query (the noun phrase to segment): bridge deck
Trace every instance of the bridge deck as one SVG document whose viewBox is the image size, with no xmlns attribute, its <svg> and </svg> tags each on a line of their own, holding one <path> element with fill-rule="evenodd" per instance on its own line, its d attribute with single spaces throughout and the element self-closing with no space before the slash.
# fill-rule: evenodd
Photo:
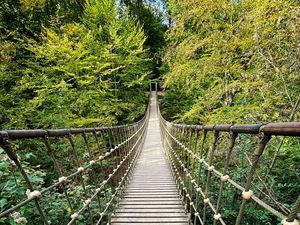
<svg viewBox="0 0 300 225">
<path fill-rule="evenodd" d="M 175 180 L 173 177 L 169 163 L 163 151 L 163 147 L 156 107 L 157 101 L 152 93 L 150 117 L 144 146 L 139 157 L 133 174 L 130 182 L 126 189 L 123 197 L 116 209 L 115 214 L 111 219 L 111 224 L 116 225 L 127 225 L 131 224 L 140 225 L 152 225 L 156 224 L 173 225 L 188 225 L 188 217 L 185 211 L 176 186 Z"/>
</svg>

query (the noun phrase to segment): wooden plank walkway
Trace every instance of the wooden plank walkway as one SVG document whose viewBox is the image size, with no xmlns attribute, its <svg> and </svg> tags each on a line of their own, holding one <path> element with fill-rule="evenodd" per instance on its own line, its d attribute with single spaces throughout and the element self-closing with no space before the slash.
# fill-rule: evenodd
<svg viewBox="0 0 300 225">
<path fill-rule="evenodd" d="M 116 225 L 127 225 L 131 224 L 138 225 L 152 225 L 156 224 L 161 225 L 188 225 L 188 217 L 183 207 L 169 163 L 163 151 L 163 147 L 158 117 L 156 108 L 157 104 L 155 95 L 152 91 L 150 117 L 144 146 L 139 157 L 130 182 L 125 191 L 123 197 L 117 207 L 115 213 L 111 218 L 111 224 Z"/>
</svg>

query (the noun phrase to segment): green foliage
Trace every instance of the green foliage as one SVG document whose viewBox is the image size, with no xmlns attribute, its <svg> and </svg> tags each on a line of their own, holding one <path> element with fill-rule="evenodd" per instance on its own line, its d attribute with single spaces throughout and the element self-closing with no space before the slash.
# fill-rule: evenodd
<svg viewBox="0 0 300 225">
<path fill-rule="evenodd" d="M 110 126 L 116 124 L 132 123 L 143 117 L 148 97 L 144 93 L 148 88 L 152 63 L 144 44 L 147 39 L 142 27 L 126 13 L 120 13 L 119 5 L 110 0 L 91 0 L 87 1 L 75 0 L 59 1 L 29 0 L 14 0 L 1 2 L 0 11 L 0 123 L 0 129 L 55 128 Z M 52 160 L 45 152 L 43 143 L 38 140 L 25 140 L 13 142 L 13 148 L 21 159 L 22 165 L 35 189 L 42 190 L 56 182 L 59 176 L 54 169 Z M 26 199 L 27 186 L 20 172 L 0 147 L 0 212 L 6 210 Z M 53 224 L 68 223 L 72 211 L 67 203 L 65 194 L 61 187 L 57 187 L 53 190 L 43 193 L 43 198 L 39 201 L 47 216 Z M 41 224 L 41 218 L 35 206 L 32 202 L 0 220 L 0 224 Z M 64 174 L 69 174 L 76 171 L 72 150 L 65 139 L 51 141 L 54 154 Z M 83 189 L 77 177 L 68 184 L 68 194 L 75 211 L 81 208 Z M 111 171 L 111 165 L 117 165 L 118 157 L 111 157 L 100 166 L 95 166 L 97 180 L 103 181 Z M 90 158 L 86 151 L 86 147 L 81 136 L 76 136 L 74 140 L 80 162 L 88 162 Z M 88 137 L 91 152 L 97 157 L 107 151 L 106 138 L 100 139 L 101 151 L 99 153 L 98 145 Z M 106 191 L 99 195 L 100 209 L 106 208 L 106 201 L 112 194 L 113 184 L 107 184 Z M 95 187 L 90 173 L 82 177 L 87 185 L 86 189 L 90 197 Z M 94 222 L 99 219 L 99 205 L 92 201 L 91 207 L 94 211 Z M 83 212 L 77 222 L 79 224 L 86 224 L 87 212 Z"/>
<path fill-rule="evenodd" d="M 135 21 L 125 16 L 117 17 L 117 7 L 113 1 L 99 0 L 95 1 L 88 1 L 84 9 L 83 18 L 84 23 L 67 23 L 55 28 L 44 28 L 38 40 L 27 38 L 19 40 L 19 50 L 13 41 L 2 40 L 1 55 L 2 60 L 0 77 L 3 81 L 1 91 L 4 97 L 0 102 L 0 110 L 4 111 L 8 116 L 10 123 L 5 126 L 9 128 L 68 127 L 72 126 L 81 127 L 107 125 L 132 122 L 143 115 L 146 99 L 143 93 L 148 84 L 150 61 L 143 47 L 146 38 L 142 29 L 137 26 Z M 35 7 L 36 3 L 24 1 L 28 6 L 20 5 L 21 8 Z M 13 56 L 17 52 L 18 58 Z M 42 3 L 39 7 L 43 7 Z"/>
<path fill-rule="evenodd" d="M 26 198 L 26 194 L 27 188 L 24 180 L 14 164 L 7 156 L 4 152 L 4 150 L 0 148 L 0 157 L 1 161 L 0 166 L 0 187 L 1 191 L 0 212 L 10 206 L 15 205 L 16 201 L 22 199 Z M 44 182 L 44 178 L 46 174 L 42 171 L 38 171 L 28 164 L 30 163 L 24 163 L 23 166 L 24 170 L 29 174 L 29 179 L 36 188 L 40 188 Z M 28 218 L 27 215 L 32 214 L 36 217 L 38 216 L 35 212 L 36 210 L 32 204 L 31 206 L 27 207 L 23 207 L 20 212 L 23 217 L 23 215 Z M 0 224 L 17 224 L 12 217 L 8 218 L 0 218 Z"/>
<path fill-rule="evenodd" d="M 299 32 L 296 28 L 299 20 L 299 2 L 291 0 L 285 1 L 250 0 L 238 1 L 213 1 L 209 0 L 199 1 L 185 0 L 181 1 L 171 0 L 167 4 L 172 23 L 166 34 L 167 46 L 164 57 L 165 66 L 161 69 L 166 71 L 163 84 L 165 89 L 162 99 L 162 109 L 165 119 L 181 123 L 198 124 L 262 123 L 281 122 L 292 120 L 297 121 L 300 115 L 299 110 L 300 79 L 299 72 Z M 259 195 L 260 199 L 286 215 L 294 202 L 299 193 L 299 139 L 287 138 L 283 141 L 283 145 L 279 147 L 281 139 L 273 138 L 264 152 L 260 165 L 251 187 L 254 193 L 268 193 Z M 239 184 L 244 185 L 250 168 L 251 157 L 257 144 L 257 139 L 239 135 L 228 169 L 229 176 Z M 225 185 L 221 209 L 221 214 L 226 224 L 234 224 L 239 210 L 240 203 L 240 193 Z M 279 219 L 264 210 L 256 204 L 249 203 L 246 207 L 243 224 L 280 224 Z M 229 145 L 222 139 L 219 143 L 212 164 L 219 168 L 223 168 L 225 155 L 222 151 L 227 151 Z M 219 190 L 219 180 L 213 180 L 209 186 L 211 201 L 216 201 Z M 208 143 L 204 145 L 204 158 L 208 159 L 212 141 L 212 137 L 207 137 Z M 276 162 L 269 174 L 269 167 L 278 148 L 280 148 Z M 194 177 L 201 176 L 205 181 L 206 173 L 198 175 L 198 164 Z M 201 188 L 205 191 L 205 183 Z"/>
<path fill-rule="evenodd" d="M 164 35 L 167 27 L 164 23 L 163 13 L 158 6 L 161 1 L 156 1 L 155 0 L 156 4 L 151 4 L 151 1 L 147 2 L 148 1 L 134 0 L 132 1 L 124 0 L 124 5 L 130 16 L 138 21 L 144 32 L 146 36 L 146 39 L 144 43 L 144 48 L 148 49 L 152 57 L 152 65 L 151 69 L 153 70 L 152 78 L 159 78 L 163 73 L 158 69 L 163 65 L 162 60 L 162 52 L 165 45 L 165 40 Z"/>
<path fill-rule="evenodd" d="M 298 64 L 299 58 L 299 33 L 296 28 L 299 17 L 297 1 L 214 1 L 208 0 L 199 2 L 190 0 L 176 1 L 171 0 L 168 5 L 173 24 L 167 32 L 168 45 L 164 59 L 168 66 L 169 70 L 165 76 L 164 83 L 166 90 L 164 102 L 166 116 L 178 121 L 192 123 L 197 120 L 201 123 L 229 123 L 233 121 L 241 123 L 253 123 L 289 120 L 290 115 L 300 91 L 299 68 Z M 170 106 L 170 99 L 178 99 L 177 107 L 185 109 L 179 111 Z M 299 118 L 299 113 L 295 113 L 295 119 Z"/>
<path fill-rule="evenodd" d="M 145 92 L 148 88 L 153 62 L 149 50 L 151 46 L 146 43 L 148 39 L 139 20 L 122 11 L 119 4 L 111 0 L 69 0 L 63 1 L 53 0 L 49 1 L 41 0 L 3 0 L 0 7 L 0 129 L 5 129 L 91 127 L 133 123 L 144 115 L 147 99 Z M 58 175 L 51 159 L 45 152 L 43 144 L 38 140 L 14 141 L 13 146 L 35 190 L 42 190 L 57 182 Z M 68 204 L 63 188 L 59 185 L 50 191 L 45 192 L 39 202 L 52 224 L 68 224 L 71 214 L 82 208 L 82 198 L 83 188 L 78 178 L 76 177 L 66 185 L 73 212 Z M 27 198 L 27 186 L 19 170 L 0 147 L 0 212 L 7 210 Z M 34 203 L 30 202 L 13 213 L 0 219 L 0 224 L 41 224 L 41 219 Z M 73 173 L 77 169 L 70 146 L 65 140 L 51 140 L 52 148 L 63 174 Z M 99 209 L 103 210 L 106 206 L 107 199 L 112 197 L 114 184 L 107 184 L 99 195 L 99 204 L 92 202 L 90 206 L 93 211 L 95 223 L 99 218 Z M 103 165 L 95 165 L 97 181 L 102 182 L 111 172 L 112 164 L 116 167 L 120 159 L 115 156 L 103 161 Z M 81 136 L 76 136 L 74 140 L 80 163 L 87 163 L 90 159 Z M 112 141 L 104 137 L 99 143 L 103 148 L 100 153 L 96 142 L 89 143 L 91 151 L 97 158 L 113 146 L 105 146 Z M 154 16 L 148 7 L 147 13 L 152 16 L 147 24 L 163 38 L 159 19 Z M 83 178 L 88 196 L 92 195 L 96 187 L 91 174 L 85 174 Z M 77 220 L 76 224 L 85 224 L 89 213 L 85 210 Z"/>
</svg>

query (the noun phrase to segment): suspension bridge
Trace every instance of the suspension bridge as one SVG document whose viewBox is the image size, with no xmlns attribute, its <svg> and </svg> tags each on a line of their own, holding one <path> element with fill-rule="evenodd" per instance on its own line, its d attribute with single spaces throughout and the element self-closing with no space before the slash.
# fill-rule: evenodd
<svg viewBox="0 0 300 225">
<path fill-rule="evenodd" d="M 6 156 L 5 160 L 10 161 L 12 177 L 18 173 L 22 178 L 16 185 L 23 186 L 26 193 L 10 193 L 6 197 L 1 191 L 0 196 L 5 197 L 13 202 L 14 206 L 0 210 L 0 220 L 13 216 L 18 218 L 24 216 L 15 213 L 30 208 L 26 215 L 28 224 L 78 224 L 147 225 L 162 224 L 167 225 L 208 224 L 252 224 L 247 209 L 249 205 L 269 214 L 273 218 L 270 224 L 299 225 L 300 196 L 290 196 L 295 200 L 290 208 L 276 199 L 268 186 L 267 177 L 272 173 L 278 152 L 275 153 L 270 165 L 266 166 L 264 175 L 259 173 L 264 166 L 260 162 L 264 157 L 269 143 L 279 138 L 283 142 L 284 138 L 298 141 L 300 136 L 300 122 L 238 125 L 215 125 L 211 126 L 176 124 L 166 121 L 159 112 L 156 93 L 152 90 L 148 107 L 143 119 L 133 124 L 112 127 L 36 130 L 9 130 L 0 132 L 0 145 Z M 33 176 L 37 176 L 35 172 L 44 169 L 39 166 L 29 169 L 22 150 L 26 148 L 31 149 L 53 167 L 53 179 L 41 183 L 33 181 Z M 240 166 L 235 159 L 246 145 L 240 142 L 245 139 L 252 140 L 250 155 L 243 151 L 246 163 Z M 238 205 L 230 209 L 235 212 L 230 217 L 226 212 L 227 205 Z M 244 177 L 236 177 L 235 171 L 244 169 Z M 60 209 L 53 214 L 50 209 L 55 205 L 61 205 Z M 60 214 L 60 221 L 54 220 L 55 214 Z M 225 195 L 226 191 L 234 196 Z"/>
</svg>

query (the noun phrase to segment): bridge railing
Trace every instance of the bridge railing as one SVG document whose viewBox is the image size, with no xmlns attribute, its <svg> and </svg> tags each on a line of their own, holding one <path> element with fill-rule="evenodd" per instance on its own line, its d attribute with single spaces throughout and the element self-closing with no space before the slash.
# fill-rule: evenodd
<svg viewBox="0 0 300 225">
<path fill-rule="evenodd" d="M 176 124 L 166 121 L 160 114 L 160 122 L 166 151 L 171 163 L 186 209 L 190 213 L 191 221 L 194 225 L 199 224 L 275 224 L 294 225 L 299 224 L 300 196 L 300 174 L 299 161 L 288 161 L 293 165 L 280 164 L 282 168 L 276 168 L 276 176 L 272 174 L 275 169 L 275 162 L 281 148 L 292 148 L 297 152 L 300 159 L 300 122 L 278 123 L 269 124 L 229 125 L 217 125 L 209 126 Z M 294 173 L 293 193 L 289 185 L 290 180 L 285 180 L 286 184 L 281 188 L 282 196 L 288 196 L 294 203 L 286 204 L 278 199 L 272 188 L 280 176 L 284 176 L 285 172 Z M 296 171 L 289 171 L 293 167 Z M 284 146 L 286 142 L 289 146 Z M 293 205 L 289 209 L 288 205 Z"/>
<path fill-rule="evenodd" d="M 20 223 L 39 224 L 106 224 L 113 209 L 118 200 L 123 189 L 127 182 L 143 143 L 149 115 L 149 107 L 143 119 L 136 123 L 129 125 L 109 127 L 66 129 L 34 130 L 9 130 L 0 132 L 0 153 L 1 163 L 7 167 L 1 168 L 0 187 L 0 196 L 3 204 L 0 209 L 0 224 L 6 224 L 13 220 Z M 52 174 L 48 175 L 48 180 L 43 180 L 45 171 Z M 37 158 L 45 164 L 36 166 Z"/>
</svg>

